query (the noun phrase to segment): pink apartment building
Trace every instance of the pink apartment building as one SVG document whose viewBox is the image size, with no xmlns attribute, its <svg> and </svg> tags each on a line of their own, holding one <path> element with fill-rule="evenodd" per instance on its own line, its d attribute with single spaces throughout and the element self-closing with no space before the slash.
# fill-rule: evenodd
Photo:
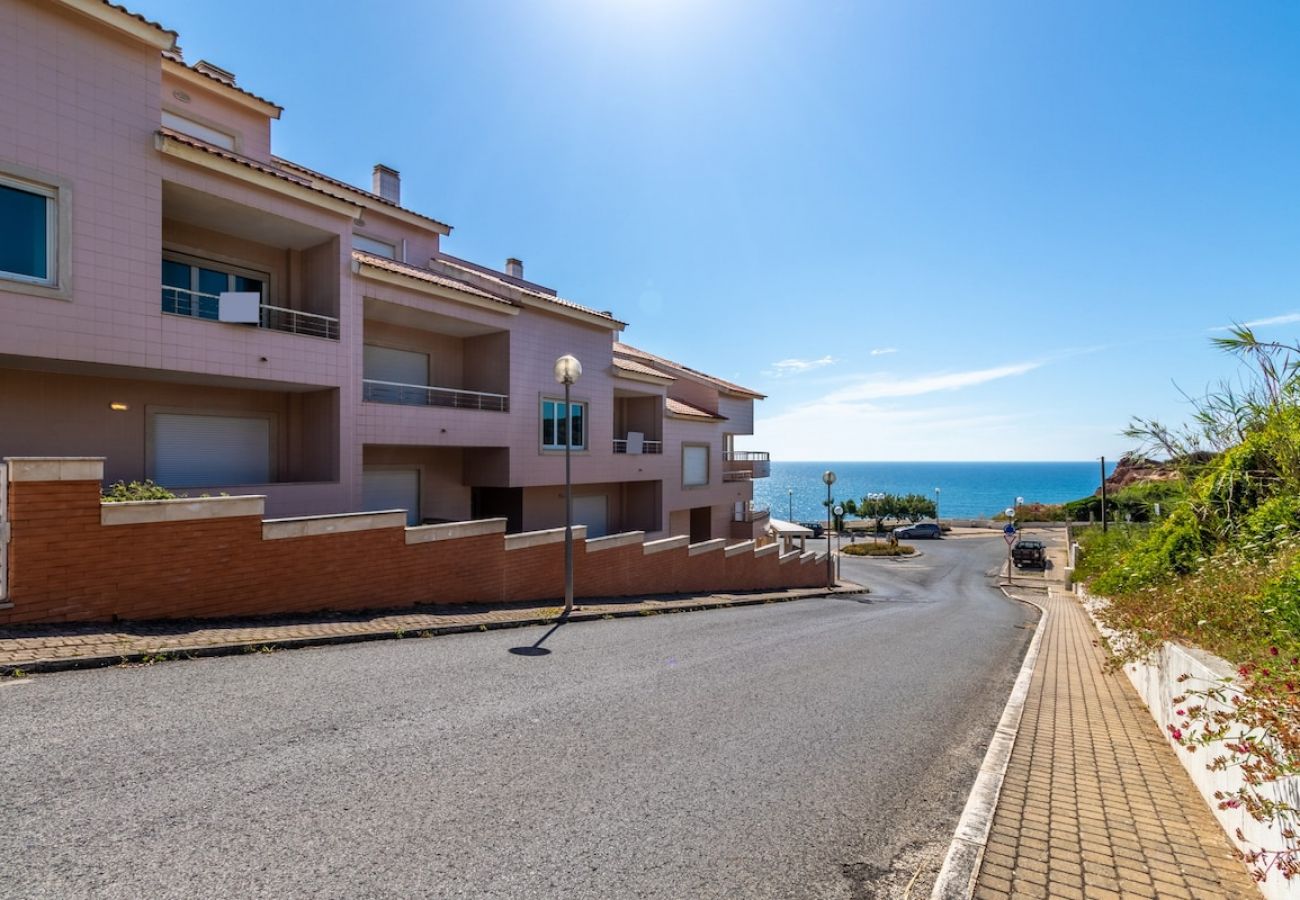
<svg viewBox="0 0 1300 900">
<path fill-rule="evenodd" d="M 575 517 L 592 536 L 630 530 L 710 538 L 748 538 L 763 531 L 766 513 L 752 503 L 752 479 L 767 475 L 767 454 L 734 452 L 733 436 L 752 433 L 753 404 L 760 394 L 619 342 L 624 322 L 527 280 L 517 259 L 499 271 L 447 255 L 440 246 L 452 227 L 401 205 L 399 173 L 377 165 L 368 191 L 272 155 L 271 126 L 282 108 L 238 85 L 233 74 L 208 63 L 185 63 L 172 32 L 105 0 L 0 0 L 0 323 L 0 456 L 104 456 L 107 481 L 150 478 L 181 493 L 265 494 L 268 514 L 286 516 L 406 508 L 410 523 L 504 516 L 513 532 L 563 524 L 563 445 L 570 425 L 574 444 Z M 555 359 L 570 352 L 584 364 L 568 416 L 552 374 Z"/>
</svg>

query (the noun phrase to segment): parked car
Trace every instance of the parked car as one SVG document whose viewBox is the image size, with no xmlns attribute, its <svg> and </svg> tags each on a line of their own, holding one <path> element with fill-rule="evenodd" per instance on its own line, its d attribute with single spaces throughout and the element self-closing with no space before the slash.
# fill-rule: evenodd
<svg viewBox="0 0 1300 900">
<path fill-rule="evenodd" d="M 797 524 L 812 531 L 814 539 L 823 537 L 825 530 L 825 526 L 823 523 L 813 522 L 799 522 Z"/>
<path fill-rule="evenodd" d="M 943 536 L 940 526 L 935 523 L 919 523 L 896 529 L 892 533 L 899 539 L 939 539 Z"/>
<path fill-rule="evenodd" d="M 1021 539 L 1012 547 L 1012 561 L 1017 568 L 1023 568 L 1029 566 L 1045 569 L 1047 560 L 1045 545 L 1042 541 L 1030 539 Z"/>
</svg>

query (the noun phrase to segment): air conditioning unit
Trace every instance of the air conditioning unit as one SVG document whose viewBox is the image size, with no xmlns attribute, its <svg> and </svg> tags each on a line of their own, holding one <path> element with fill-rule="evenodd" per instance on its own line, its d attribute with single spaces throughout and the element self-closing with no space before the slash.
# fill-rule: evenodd
<svg viewBox="0 0 1300 900">
<path fill-rule="evenodd" d="M 221 292 L 219 298 L 218 320 L 223 322 L 260 324 L 261 295 L 257 292 Z"/>
</svg>

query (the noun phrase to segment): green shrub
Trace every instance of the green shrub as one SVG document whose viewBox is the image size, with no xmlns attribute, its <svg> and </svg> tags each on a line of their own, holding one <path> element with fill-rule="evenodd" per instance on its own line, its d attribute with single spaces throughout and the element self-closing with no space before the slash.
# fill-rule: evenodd
<svg viewBox="0 0 1300 900">
<path fill-rule="evenodd" d="M 101 498 L 103 502 L 125 502 L 149 500 L 175 499 L 176 495 L 169 490 L 155 483 L 151 480 L 126 482 L 122 481 L 116 482 L 103 492 Z"/>
<path fill-rule="evenodd" d="M 842 548 L 842 552 L 846 555 L 868 557 L 886 557 L 909 556 L 916 552 L 914 547 L 904 544 L 892 545 L 888 543 L 855 543 Z"/>
</svg>

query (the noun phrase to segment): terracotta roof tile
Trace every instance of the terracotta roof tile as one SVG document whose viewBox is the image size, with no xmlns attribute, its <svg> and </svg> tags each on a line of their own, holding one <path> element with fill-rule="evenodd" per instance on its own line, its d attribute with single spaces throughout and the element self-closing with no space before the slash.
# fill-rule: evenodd
<svg viewBox="0 0 1300 900">
<path fill-rule="evenodd" d="M 379 204 L 398 209 L 442 227 L 451 230 L 452 226 L 431 217 L 402 206 L 377 194 L 319 172 L 297 163 L 278 157 L 273 157 L 276 163 L 301 173 L 312 179 L 318 179 L 363 196 Z"/>
<path fill-rule="evenodd" d="M 665 408 L 667 413 L 675 417 L 713 421 L 727 421 L 726 417 L 711 412 L 673 398 L 665 398 Z"/>
<path fill-rule="evenodd" d="M 443 276 L 424 268 L 355 249 L 352 253 L 353 259 L 370 266 L 414 278 L 447 288 L 469 294 L 496 302 L 508 307 L 514 307 L 509 300 L 491 294 L 465 282 Z"/>
<path fill-rule="evenodd" d="M 174 41 L 177 36 L 177 32 L 128 9 L 125 6 L 105 0 L 100 0 L 103 5 L 126 15 L 142 23 L 155 29 L 164 34 L 170 34 Z"/>
<path fill-rule="evenodd" d="M 228 82 L 214 75 L 184 61 L 182 57 L 175 53 L 164 51 L 163 55 L 165 59 L 211 81 L 215 84 L 227 89 L 235 91 L 274 108 L 282 113 L 283 107 L 270 100 L 245 89 L 232 82 Z"/>
<path fill-rule="evenodd" d="M 615 342 L 614 347 L 614 352 L 636 357 L 681 371 L 710 383 L 720 388 L 725 392 L 738 394 L 756 399 L 764 399 L 765 395 L 758 392 L 667 359 L 621 342 Z"/>
<path fill-rule="evenodd" d="M 543 291 L 522 287 L 505 279 L 471 266 L 463 265 L 444 256 L 437 259 L 439 263 L 500 284 L 503 288 L 515 291 L 551 303 L 605 319 L 619 325 L 626 325 L 608 312 L 594 309 Z"/>
<path fill-rule="evenodd" d="M 348 199 L 317 187 L 308 180 L 248 157 L 233 152 L 164 126 L 159 129 L 158 133 L 167 139 L 223 158 L 260 172 L 264 173 L 346 203 L 351 203 Z"/>
<path fill-rule="evenodd" d="M 676 380 L 674 377 L 663 372 L 637 362 L 630 360 L 615 358 L 613 360 L 613 366 L 617 369 L 628 372 L 652 376 L 671 381 Z"/>
</svg>

